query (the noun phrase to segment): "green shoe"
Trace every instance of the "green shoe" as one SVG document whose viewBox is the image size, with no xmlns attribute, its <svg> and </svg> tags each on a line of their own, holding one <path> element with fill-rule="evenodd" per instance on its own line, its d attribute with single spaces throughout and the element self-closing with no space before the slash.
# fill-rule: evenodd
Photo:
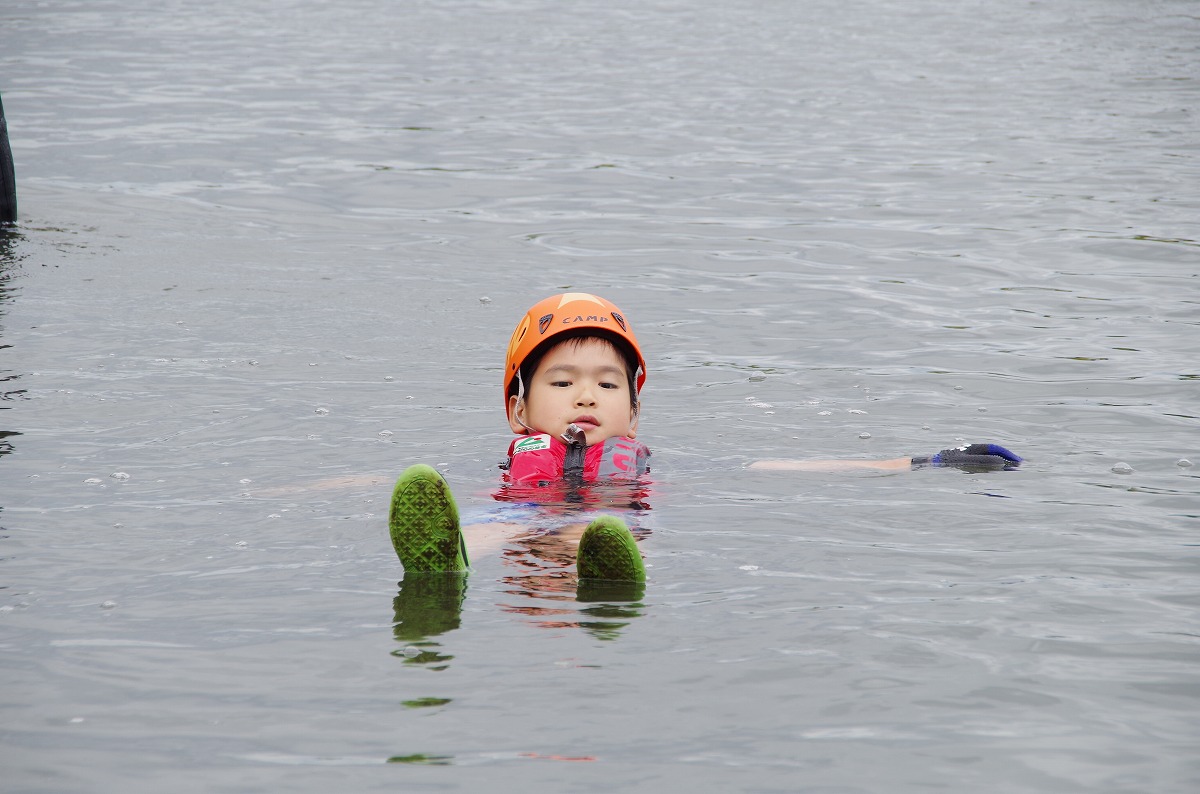
<svg viewBox="0 0 1200 794">
<path fill-rule="evenodd" d="M 393 546 L 406 571 L 441 572 L 465 572 L 469 565 L 465 543 L 461 531 L 457 508 L 449 488 L 443 477 L 430 466 L 418 464 L 410 467 L 400 476 L 393 491 L 389 519 L 389 528 Z"/>
<path fill-rule="evenodd" d="M 577 554 L 577 568 L 580 579 L 631 582 L 645 582 L 645 569 L 634 538 L 624 521 L 614 516 L 605 515 L 597 518 L 588 525 L 581 539 Z"/>
</svg>

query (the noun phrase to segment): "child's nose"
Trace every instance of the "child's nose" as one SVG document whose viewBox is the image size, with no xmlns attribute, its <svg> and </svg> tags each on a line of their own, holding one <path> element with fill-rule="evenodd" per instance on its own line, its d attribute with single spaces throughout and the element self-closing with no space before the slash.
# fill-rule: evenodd
<svg viewBox="0 0 1200 794">
<path fill-rule="evenodd" d="M 592 387 L 584 386 L 579 393 L 576 401 L 577 405 L 595 405 L 596 401 L 592 393 Z"/>
</svg>

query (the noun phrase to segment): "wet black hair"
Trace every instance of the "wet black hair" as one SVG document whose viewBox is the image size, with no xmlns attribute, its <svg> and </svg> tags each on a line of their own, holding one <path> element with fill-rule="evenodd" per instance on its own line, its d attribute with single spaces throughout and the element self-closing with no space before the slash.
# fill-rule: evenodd
<svg viewBox="0 0 1200 794">
<path fill-rule="evenodd" d="M 557 335 L 536 348 L 526 358 L 520 368 L 520 377 L 513 379 L 508 392 L 509 397 L 518 394 L 519 382 L 531 383 L 533 376 L 544 357 L 553 349 L 562 344 L 571 343 L 577 346 L 586 340 L 599 340 L 612 346 L 624 363 L 632 407 L 636 407 L 639 399 L 636 385 L 639 366 L 637 356 L 627 342 L 615 335 L 594 329 L 589 328 Z"/>
</svg>

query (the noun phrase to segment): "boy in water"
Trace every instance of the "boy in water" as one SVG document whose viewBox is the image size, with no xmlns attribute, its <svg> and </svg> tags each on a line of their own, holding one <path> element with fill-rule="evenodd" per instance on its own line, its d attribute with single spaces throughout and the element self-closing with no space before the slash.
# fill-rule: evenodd
<svg viewBox="0 0 1200 794">
<path fill-rule="evenodd" d="M 603 480 L 635 481 L 648 471 L 649 450 L 636 439 L 640 405 L 638 397 L 645 380 L 645 364 L 639 344 L 622 312 L 608 300 L 587 293 L 567 293 L 549 297 L 529 309 L 513 332 L 506 355 L 504 386 L 507 416 L 511 429 L 520 436 L 510 444 L 506 480 L 530 496 L 535 489 L 565 481 L 578 485 Z M 470 564 L 453 497 L 439 472 L 420 463 L 403 472 L 394 489 L 389 518 L 390 537 L 406 571 L 465 571 Z M 580 540 L 575 562 L 581 579 L 644 582 L 644 566 L 631 531 L 619 517 L 604 514 L 587 525 Z"/>
<path fill-rule="evenodd" d="M 640 408 L 639 395 L 646 378 L 645 361 L 626 316 L 612 302 L 587 293 L 567 293 L 549 297 L 530 308 L 514 330 L 505 358 L 504 389 L 508 422 L 518 437 L 509 446 L 506 483 L 534 501 L 538 490 L 564 483 L 575 486 L 609 480 L 636 481 L 648 472 L 649 450 L 636 438 Z M 407 572 L 460 572 L 468 570 L 468 556 L 457 509 L 444 478 L 433 468 L 418 464 L 403 472 L 393 493 L 388 524 L 395 549 Z M 604 514 L 585 526 L 575 560 L 580 579 L 644 582 L 644 566 L 631 531 L 619 517 Z M 1022 459 L 997 444 L 975 444 L 929 456 L 878 461 L 759 461 L 752 468 L 817 471 L 856 468 L 909 469 L 921 466 L 951 466 L 971 469 L 1012 468 Z"/>
</svg>

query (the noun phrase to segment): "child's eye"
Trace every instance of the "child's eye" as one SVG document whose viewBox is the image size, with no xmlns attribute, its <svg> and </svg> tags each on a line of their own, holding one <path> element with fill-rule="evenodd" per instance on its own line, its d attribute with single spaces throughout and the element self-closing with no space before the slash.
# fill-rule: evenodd
<svg viewBox="0 0 1200 794">
<path fill-rule="evenodd" d="M 570 386 L 572 384 L 568 381 L 561 380 L 559 381 L 555 381 L 551 383 L 552 386 L 561 388 L 565 388 Z"/>
<path fill-rule="evenodd" d="M 618 389 L 620 388 L 619 384 L 608 382 L 603 382 L 599 385 L 604 389 Z"/>
</svg>

